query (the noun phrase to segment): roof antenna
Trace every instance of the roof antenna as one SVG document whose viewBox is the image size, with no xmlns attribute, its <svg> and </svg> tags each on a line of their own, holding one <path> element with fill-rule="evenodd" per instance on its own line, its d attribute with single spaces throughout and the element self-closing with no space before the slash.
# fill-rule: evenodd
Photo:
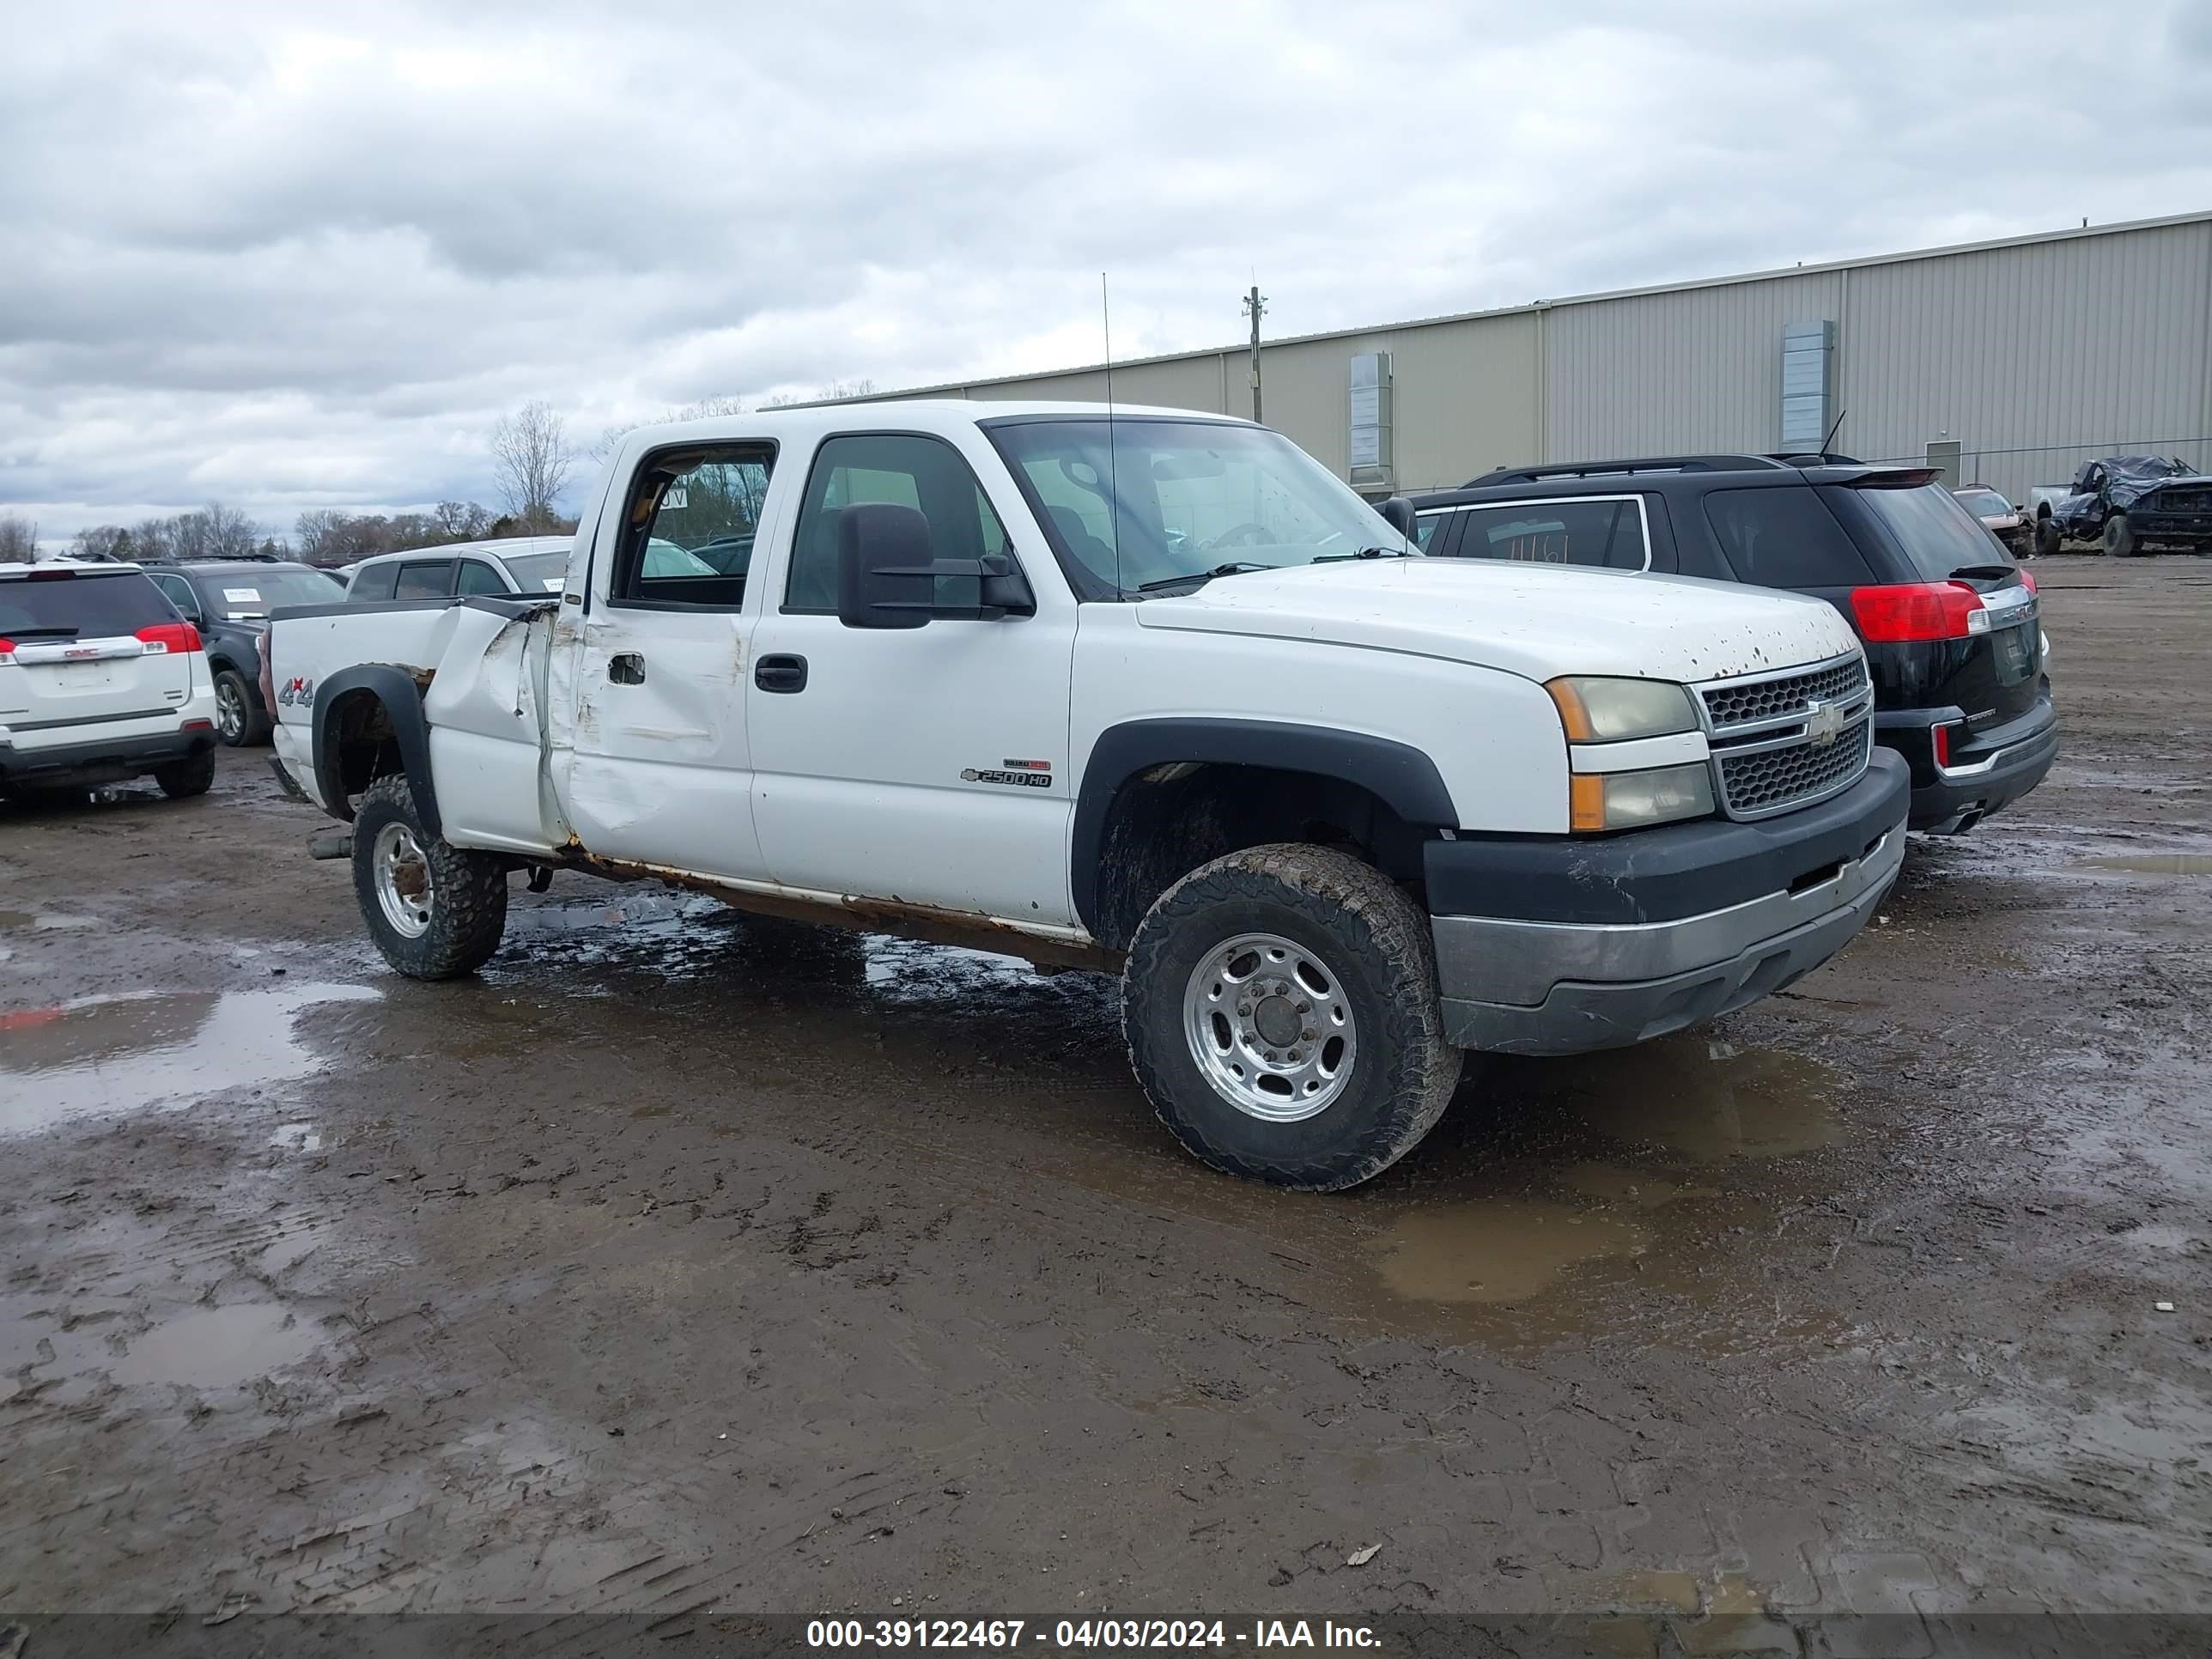
<svg viewBox="0 0 2212 1659">
<path fill-rule="evenodd" d="M 1121 592 L 1120 503 L 1118 490 L 1118 461 L 1115 428 L 1110 332 L 1110 310 L 1106 272 L 1101 272 L 1102 328 L 1104 349 L 1105 391 L 1108 416 L 1109 499 L 1109 522 L 1113 532 L 1116 592 Z"/>
<path fill-rule="evenodd" d="M 1824 459 L 1829 454 L 1833 441 L 1848 411 L 1846 408 L 1840 410 L 1822 441 L 1820 447 L 1820 453 Z"/>
</svg>

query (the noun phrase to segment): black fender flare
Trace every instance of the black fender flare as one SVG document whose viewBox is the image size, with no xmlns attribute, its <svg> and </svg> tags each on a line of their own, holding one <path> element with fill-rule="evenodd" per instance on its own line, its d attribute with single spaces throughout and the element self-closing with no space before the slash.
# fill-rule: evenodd
<svg viewBox="0 0 2212 1659">
<path fill-rule="evenodd" d="M 1182 763 L 1248 765 L 1306 774 L 1357 785 L 1370 791 L 1409 823 L 1429 826 L 1455 826 L 1458 816 L 1440 773 L 1430 756 L 1411 745 L 1364 733 L 1293 723 L 1229 718 L 1165 718 L 1133 720 L 1108 727 L 1097 739 L 1084 766 L 1073 822 L 1071 845 L 1071 894 L 1078 916 L 1095 937 L 1100 937 L 1099 871 L 1105 832 L 1115 800 L 1132 778 L 1158 765 Z"/>
<path fill-rule="evenodd" d="M 368 664 L 342 669 L 316 684 L 313 716 L 313 770 L 320 796 L 331 815 L 350 821 L 356 815 L 345 793 L 335 727 L 337 707 L 349 693 L 372 692 L 383 706 L 399 752 L 422 830 L 431 838 L 441 835 L 441 823 L 432 777 L 428 721 L 423 711 L 422 689 L 411 673 L 392 665 Z"/>
</svg>

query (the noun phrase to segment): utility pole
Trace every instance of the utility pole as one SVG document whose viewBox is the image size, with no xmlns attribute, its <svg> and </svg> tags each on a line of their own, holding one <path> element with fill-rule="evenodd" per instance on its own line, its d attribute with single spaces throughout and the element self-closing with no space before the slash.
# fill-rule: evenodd
<svg viewBox="0 0 2212 1659">
<path fill-rule="evenodd" d="M 1266 309 L 1266 300 L 1255 284 L 1243 301 L 1243 306 L 1251 320 L 1250 343 L 1250 383 L 1252 403 L 1252 418 L 1255 423 L 1262 421 L 1261 381 L 1260 362 L 1261 337 L 1261 322 Z"/>
</svg>

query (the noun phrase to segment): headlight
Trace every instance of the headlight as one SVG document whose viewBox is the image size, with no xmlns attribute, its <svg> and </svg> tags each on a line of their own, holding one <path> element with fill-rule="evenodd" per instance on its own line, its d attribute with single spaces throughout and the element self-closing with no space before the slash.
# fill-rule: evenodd
<svg viewBox="0 0 2212 1659">
<path fill-rule="evenodd" d="M 1634 678 L 1568 677 L 1551 681 L 1545 685 L 1558 709 L 1571 742 L 1589 742 L 1640 738 L 1698 730 L 1697 715 L 1686 688 L 1671 683 Z"/>
<path fill-rule="evenodd" d="M 1710 815 L 1715 809 L 1710 769 L 1699 763 L 1652 769 L 1606 774 L 1576 774 L 1571 777 L 1571 823 L 1575 832 L 1616 831 Z"/>
</svg>

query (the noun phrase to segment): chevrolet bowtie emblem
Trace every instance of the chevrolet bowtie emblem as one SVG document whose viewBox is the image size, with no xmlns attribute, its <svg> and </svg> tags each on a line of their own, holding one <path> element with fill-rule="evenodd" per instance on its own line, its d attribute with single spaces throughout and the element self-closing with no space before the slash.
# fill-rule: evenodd
<svg viewBox="0 0 2212 1659">
<path fill-rule="evenodd" d="M 1806 722 L 1806 737 L 1814 745 L 1825 747 L 1832 744 L 1840 734 L 1844 721 L 1841 709 L 1834 704 L 1814 699 L 1808 702 Z"/>
</svg>

